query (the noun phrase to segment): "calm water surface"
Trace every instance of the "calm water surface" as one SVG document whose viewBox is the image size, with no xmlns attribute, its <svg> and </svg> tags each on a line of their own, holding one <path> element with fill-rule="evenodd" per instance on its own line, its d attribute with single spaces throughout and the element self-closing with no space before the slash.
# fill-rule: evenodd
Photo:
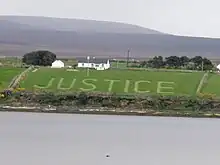
<svg viewBox="0 0 220 165">
<path fill-rule="evenodd" d="M 200 119 L 178 118 L 142 117 L 114 116 L 67 115 L 54 114 L 18 113 L 0 112 L 0 164 L 5 165 L 220 165 L 220 120 L 216 119 Z M 106 158 L 107 153 L 110 157 Z"/>
</svg>

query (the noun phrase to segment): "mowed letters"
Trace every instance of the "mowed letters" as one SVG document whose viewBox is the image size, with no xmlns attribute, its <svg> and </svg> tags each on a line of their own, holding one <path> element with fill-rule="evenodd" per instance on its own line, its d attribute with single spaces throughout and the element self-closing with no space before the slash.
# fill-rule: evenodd
<svg viewBox="0 0 220 165">
<path fill-rule="evenodd" d="M 100 88 L 99 87 L 96 82 L 100 81 L 104 81 L 101 83 L 99 82 L 99 86 L 101 84 L 105 87 L 106 87 L 106 92 L 113 92 L 114 87 L 119 86 L 117 85 L 123 86 L 123 89 L 122 89 L 124 93 L 141 93 L 141 94 L 154 92 L 152 90 L 149 86 L 152 83 L 156 83 L 146 80 L 133 81 L 129 80 L 119 80 L 107 79 L 99 80 L 94 78 L 90 78 L 81 80 L 77 80 L 76 78 L 73 78 L 72 82 L 67 86 L 67 84 L 66 83 L 64 87 L 64 83 L 65 79 L 60 77 L 58 82 L 59 83 L 55 82 L 56 78 L 51 78 L 46 85 L 42 86 L 43 85 L 34 85 L 34 88 L 43 89 L 48 89 L 54 87 L 55 84 L 58 90 L 64 90 L 66 91 L 76 89 L 75 87 L 76 83 L 80 83 L 78 90 L 83 91 L 98 91 L 96 90 Z M 175 83 L 173 82 L 159 81 L 157 81 L 156 87 L 155 91 L 159 94 L 174 94 Z"/>
</svg>

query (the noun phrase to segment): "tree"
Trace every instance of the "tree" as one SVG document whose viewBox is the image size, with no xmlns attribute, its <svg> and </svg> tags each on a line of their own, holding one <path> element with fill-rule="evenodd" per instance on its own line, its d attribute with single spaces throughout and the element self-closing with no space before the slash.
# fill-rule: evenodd
<svg viewBox="0 0 220 165">
<path fill-rule="evenodd" d="M 188 62 L 186 66 L 186 69 L 193 70 L 195 70 L 195 63 L 193 62 Z"/>
<path fill-rule="evenodd" d="M 146 67 L 147 67 L 147 61 L 142 61 L 139 63 L 139 67 L 143 68 Z"/>
<path fill-rule="evenodd" d="M 196 68 L 198 69 L 201 68 L 203 59 L 201 56 L 196 56 L 192 58 L 191 57 L 190 62 L 193 62 L 194 63 Z"/>
<path fill-rule="evenodd" d="M 154 68 L 160 68 L 164 66 L 164 64 L 163 57 L 161 56 L 155 56 L 154 58 L 148 61 L 148 66 Z"/>
<path fill-rule="evenodd" d="M 170 56 L 165 58 L 165 60 L 164 61 L 162 56 L 155 56 L 154 58 L 148 61 L 143 61 L 139 62 L 139 67 L 145 67 L 156 68 L 160 68 L 164 67 L 167 68 L 172 68 L 177 69 L 177 68 L 181 69 L 198 70 L 213 70 L 214 66 L 212 62 L 209 59 L 201 57 L 202 56 L 197 56 L 190 58 L 186 56 L 180 56 L 182 57 L 174 56 Z"/>
<path fill-rule="evenodd" d="M 171 57 L 166 57 L 166 62 L 165 60 L 166 65 L 170 66 L 168 67 L 179 68 L 182 64 L 180 58 L 176 56 L 169 56 Z"/>
<path fill-rule="evenodd" d="M 203 58 L 203 70 L 211 70 L 215 67 L 214 66 L 211 61 L 206 58 Z"/>
<path fill-rule="evenodd" d="M 22 59 L 22 62 L 28 65 L 32 65 L 47 66 L 51 66 L 52 64 L 56 59 L 56 55 L 53 53 L 49 51 L 43 50 L 38 50 L 40 51 L 35 51 L 25 54 Z"/>
<path fill-rule="evenodd" d="M 186 56 L 182 56 L 181 58 L 180 56 L 180 60 L 181 66 L 185 66 L 189 63 L 190 59 Z"/>
<path fill-rule="evenodd" d="M 202 58 L 201 56 L 196 56 L 189 61 L 194 62 L 197 70 L 203 70 L 201 69 L 206 70 L 212 70 L 214 66 L 210 60 L 206 58 Z"/>
</svg>

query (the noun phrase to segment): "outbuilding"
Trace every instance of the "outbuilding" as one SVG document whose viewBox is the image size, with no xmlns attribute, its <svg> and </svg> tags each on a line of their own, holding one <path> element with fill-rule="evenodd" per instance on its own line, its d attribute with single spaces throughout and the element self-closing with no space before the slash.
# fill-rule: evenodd
<svg viewBox="0 0 220 165">
<path fill-rule="evenodd" d="M 216 67 L 218 70 L 219 73 L 220 71 L 220 65 L 219 63 Z"/>
<path fill-rule="evenodd" d="M 57 60 L 53 62 L 51 68 L 64 68 L 64 64 L 61 60 Z"/>
</svg>

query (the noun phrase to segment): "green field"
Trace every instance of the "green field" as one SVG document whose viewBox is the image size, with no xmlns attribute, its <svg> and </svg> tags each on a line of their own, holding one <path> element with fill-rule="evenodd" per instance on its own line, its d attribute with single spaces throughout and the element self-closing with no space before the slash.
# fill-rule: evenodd
<svg viewBox="0 0 220 165">
<path fill-rule="evenodd" d="M 218 96 L 220 96 L 220 75 L 218 74 L 210 74 L 208 78 L 208 83 L 203 86 L 202 91 L 203 93 L 207 93 L 216 94 Z"/>
<path fill-rule="evenodd" d="M 114 68 L 127 68 L 127 63 L 125 62 L 121 63 L 123 62 L 111 62 L 111 67 Z"/>
<path fill-rule="evenodd" d="M 22 64 L 21 58 L 13 57 L 0 57 L 0 65 L 8 67 L 20 67 Z"/>
<path fill-rule="evenodd" d="M 58 69 L 42 68 L 34 72 L 30 72 L 24 82 L 22 82 L 21 86 L 28 90 L 38 89 L 37 88 L 54 91 L 96 91 L 105 92 L 128 93 L 150 93 L 171 94 L 178 95 L 180 94 L 195 95 L 198 85 L 204 73 L 199 72 L 197 73 L 166 72 L 141 71 L 127 70 L 112 70 L 102 71 L 90 70 L 88 77 L 87 74 L 87 70 L 69 71 L 65 69 Z"/>
<path fill-rule="evenodd" d="M 24 70 L 25 69 L 19 68 L 12 68 L 0 67 L 0 90 L 2 90 L 6 88 L 7 88 L 7 87 L 13 78 Z"/>
</svg>

